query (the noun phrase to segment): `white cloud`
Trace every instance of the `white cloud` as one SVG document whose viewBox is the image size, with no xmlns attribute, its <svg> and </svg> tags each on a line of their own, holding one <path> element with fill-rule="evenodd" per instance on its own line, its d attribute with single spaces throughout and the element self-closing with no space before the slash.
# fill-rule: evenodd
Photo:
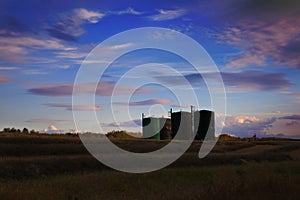
<svg viewBox="0 0 300 200">
<path fill-rule="evenodd" d="M 0 67 L 0 71 L 8 71 L 20 69 L 17 67 Z"/>
<path fill-rule="evenodd" d="M 105 16 L 105 14 L 99 12 L 91 11 L 88 10 L 83 8 L 80 8 L 75 10 L 76 16 L 91 23 L 98 23 L 101 18 Z"/>
<path fill-rule="evenodd" d="M 52 65 L 47 68 L 51 69 L 68 69 L 72 66 L 68 65 Z"/>
<path fill-rule="evenodd" d="M 58 130 L 54 125 L 50 125 L 47 129 L 53 131 L 57 131 Z"/>
<path fill-rule="evenodd" d="M 225 119 L 225 121 L 221 122 L 223 126 L 223 133 L 224 133 L 232 134 L 240 137 L 252 137 L 254 133 L 258 135 L 256 136 L 262 137 L 267 136 L 269 133 L 270 128 L 272 128 L 273 124 L 273 123 L 277 121 L 277 118 L 258 118 L 255 116 L 239 116 L 227 115 Z M 216 126 L 221 126 L 218 124 L 216 124 Z M 216 116 L 219 117 L 221 116 Z"/>
<path fill-rule="evenodd" d="M 75 134 L 80 133 L 82 132 L 77 129 L 73 129 L 67 130 L 58 129 L 55 125 L 50 124 L 52 125 L 50 125 L 46 128 L 40 131 L 42 133 L 55 134 L 59 134 L 72 133 Z"/>
<path fill-rule="evenodd" d="M 143 13 L 138 11 L 137 11 L 134 9 L 130 7 L 127 8 L 127 9 L 119 11 L 112 11 L 109 13 L 118 15 L 129 14 L 136 15 L 140 15 Z"/>
<path fill-rule="evenodd" d="M 230 125 L 233 123 L 236 124 L 236 123 L 241 124 L 246 124 L 259 122 L 262 120 L 254 116 L 231 116 L 227 122 L 226 121 L 225 126 Z"/>
<path fill-rule="evenodd" d="M 133 46 L 133 43 L 125 43 L 123 44 L 117 45 L 107 46 L 108 49 L 113 50 L 125 49 L 129 47 Z"/>
<path fill-rule="evenodd" d="M 159 14 L 153 15 L 149 17 L 151 20 L 158 21 L 172 20 L 173 19 L 178 18 L 184 15 L 187 12 L 183 9 L 173 10 L 164 10 L 160 9 L 162 10 L 158 10 Z"/>
<path fill-rule="evenodd" d="M 63 51 L 55 53 L 58 55 L 55 57 L 62 58 L 68 58 L 72 59 L 83 58 L 88 54 L 86 53 L 85 53 L 74 51 Z"/>
<path fill-rule="evenodd" d="M 39 132 L 51 134 L 60 134 L 64 133 L 64 130 L 60 130 L 54 125 L 49 125 L 47 128 Z"/>
</svg>

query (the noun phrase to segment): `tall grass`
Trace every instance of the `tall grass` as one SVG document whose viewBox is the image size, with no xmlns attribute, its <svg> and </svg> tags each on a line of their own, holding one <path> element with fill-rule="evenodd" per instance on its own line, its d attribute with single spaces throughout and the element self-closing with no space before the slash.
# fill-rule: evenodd
<svg viewBox="0 0 300 200">
<path fill-rule="evenodd" d="M 173 164 L 166 168 L 153 173 L 139 174 L 130 174 L 115 171 L 107 168 L 90 155 L 83 146 L 78 137 L 68 136 L 28 135 L 24 136 L 10 135 L 0 135 L 0 200 L 12 199 L 104 199 L 234 199 L 300 199 L 300 141 L 220 141 L 206 158 L 200 160 L 197 155 L 202 142 L 194 142 L 185 154 Z M 125 140 L 114 140 L 114 143 L 125 149 L 135 152 L 144 152 L 164 146 L 169 141 Z"/>
<path fill-rule="evenodd" d="M 86 173 L 81 173 L 65 175 L 59 175 L 51 177 L 25 180 L 1 180 L 0 185 L 0 193 L 1 199 L 70 199 L 186 199 L 272 199 L 299 199 L 300 195 L 300 162 L 294 162 L 272 163 L 267 162 L 265 163 L 250 163 L 242 165 L 231 165 L 208 167 L 167 168 L 156 172 L 144 174 L 130 174 L 109 170 Z"/>
</svg>

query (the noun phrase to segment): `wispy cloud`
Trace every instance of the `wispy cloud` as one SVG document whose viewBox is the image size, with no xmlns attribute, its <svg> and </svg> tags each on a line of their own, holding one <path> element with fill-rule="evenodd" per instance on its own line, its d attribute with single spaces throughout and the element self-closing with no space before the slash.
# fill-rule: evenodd
<svg viewBox="0 0 300 200">
<path fill-rule="evenodd" d="M 68 41 L 78 41 L 77 36 L 81 35 L 86 31 L 82 28 L 82 24 L 87 23 L 89 23 L 94 24 L 99 22 L 99 20 L 105 16 L 105 14 L 100 12 L 88 10 L 84 8 L 80 8 L 70 11 L 72 12 L 67 12 L 63 13 L 60 15 L 60 19 L 50 26 L 45 29 L 48 33 L 51 36 L 58 39 Z"/>
<path fill-rule="evenodd" d="M 234 72 L 236 73 L 228 72 L 221 72 L 221 75 L 227 90 L 234 91 L 256 91 L 263 90 L 261 91 L 276 90 L 285 90 L 289 89 L 291 85 L 290 81 L 286 79 L 286 74 L 282 73 L 265 72 L 261 71 L 253 70 L 247 70 L 249 71 Z M 182 80 L 182 78 L 175 76 L 158 76 L 155 78 L 164 83 L 174 85 L 179 85 L 187 83 L 179 80 Z M 188 74 L 184 76 L 192 85 L 196 85 L 204 86 L 204 82 L 203 77 L 199 74 Z M 211 73 L 207 73 L 202 75 L 211 80 L 216 80 L 216 74 Z"/>
<path fill-rule="evenodd" d="M 86 53 L 85 53 L 77 51 L 60 51 L 62 52 L 57 52 L 56 54 L 57 56 L 55 57 L 59 58 L 63 58 L 74 59 L 83 58 L 88 54 Z"/>
<path fill-rule="evenodd" d="M 128 14 L 135 15 L 140 15 L 144 13 L 137 11 L 133 8 L 131 7 L 126 8 L 128 9 L 117 11 L 110 11 L 109 14 L 120 15 Z"/>
<path fill-rule="evenodd" d="M 72 94 L 73 88 L 73 84 L 69 83 L 64 83 L 66 84 L 58 84 L 48 85 L 32 88 L 28 90 L 29 93 L 37 95 L 46 96 L 58 97 L 59 96 L 71 96 Z"/>
<path fill-rule="evenodd" d="M 16 37 L 0 37 L 0 58 L 7 61 L 15 62 L 20 63 L 20 62 L 24 63 L 24 61 L 28 59 L 30 53 L 32 53 L 35 49 L 35 51 L 44 50 L 51 50 L 66 51 L 75 50 L 75 48 L 68 46 L 64 45 L 58 41 L 53 39 L 48 39 L 35 37 L 25 36 L 20 36 Z"/>
<path fill-rule="evenodd" d="M 129 47 L 133 46 L 133 43 L 126 43 L 118 45 L 107 46 L 106 48 L 109 50 L 114 50 L 125 49 Z"/>
<path fill-rule="evenodd" d="M 17 70 L 20 68 L 16 67 L 0 67 L 0 71 L 6 71 Z"/>
<path fill-rule="evenodd" d="M 232 89 L 241 90 L 287 90 L 291 85 L 291 84 L 286 78 L 286 74 L 282 73 L 271 73 L 259 71 L 242 71 L 244 72 L 234 73 L 228 73 L 222 72 L 221 74 L 226 86 L 232 87 Z"/>
<path fill-rule="evenodd" d="M 75 103 L 75 105 L 63 103 L 49 103 L 45 104 L 42 104 L 49 107 L 52 107 L 65 108 L 65 109 L 70 111 L 74 110 L 79 111 L 97 111 L 101 110 L 101 106 L 97 105 L 76 105 Z"/>
<path fill-rule="evenodd" d="M 30 119 L 25 121 L 25 122 L 30 123 L 43 123 L 47 124 L 62 123 L 66 123 L 73 122 L 73 120 L 62 119 L 58 119 L 44 118 L 37 118 L 33 119 Z"/>
<path fill-rule="evenodd" d="M 61 84 L 56 84 L 46 85 L 29 89 L 28 92 L 32 94 L 46 96 L 58 97 L 61 96 L 71 96 L 73 92 L 73 83 L 65 83 Z M 114 91 L 114 95 L 127 94 L 133 89 L 129 86 L 118 86 L 118 89 L 115 89 L 115 83 L 113 82 L 108 81 L 104 81 L 97 83 L 97 85 L 96 94 L 102 96 L 111 96 Z M 83 83 L 78 86 L 78 88 L 77 92 L 82 93 L 89 93 L 93 94 L 94 92 L 94 83 Z M 134 91 L 137 93 L 150 93 L 154 91 L 154 89 L 150 88 L 140 88 Z"/>
<path fill-rule="evenodd" d="M 18 46 L 16 46 L 8 44 L 4 44 L 0 42 L 0 58 L 3 60 L 11 61 L 16 62 L 21 62 L 25 60 L 25 55 L 27 54 L 27 50 L 25 48 Z"/>
<path fill-rule="evenodd" d="M 92 11 L 82 8 L 78 9 L 77 9 L 73 12 L 75 12 L 75 16 L 81 18 L 79 19 L 85 20 L 91 23 L 98 23 L 101 18 L 105 16 L 105 14 L 100 12 Z"/>
<path fill-rule="evenodd" d="M 252 20 L 240 22 L 235 26 L 227 28 L 223 33 L 218 36 L 219 40 L 232 46 L 241 48 L 242 50 L 239 55 L 232 58 L 229 61 L 224 67 L 227 68 L 240 68 L 250 66 L 265 66 L 270 64 L 267 62 L 271 62 L 282 67 L 292 67 L 300 69 L 300 50 L 299 46 L 300 42 L 299 36 L 300 32 L 299 28 L 294 28 L 300 26 L 300 19 L 295 17 L 283 17 L 275 20 L 271 23 L 267 21 L 258 20 L 256 21 Z"/>
<path fill-rule="evenodd" d="M 128 102 L 117 102 L 113 104 L 116 104 L 121 105 L 138 106 L 150 105 L 161 104 L 169 104 L 173 102 L 172 100 L 161 98 L 154 98 L 156 99 L 151 99 L 142 101 Z"/>
<path fill-rule="evenodd" d="M 38 49 L 57 50 L 72 50 L 76 49 L 74 48 L 67 47 L 56 40 L 50 39 L 38 38 L 22 36 L 20 37 L 1 37 L 0 40 L 0 44 L 4 45 L 20 47 L 30 47 L 34 49 Z"/>
<path fill-rule="evenodd" d="M 300 120 L 300 115 L 287 115 L 289 116 L 285 116 L 278 118 L 281 119 L 294 120 Z"/>
<path fill-rule="evenodd" d="M 154 21 L 161 21 L 170 20 L 178 18 L 182 16 L 186 13 L 186 10 L 182 9 L 174 10 L 164 10 L 162 9 L 157 11 L 160 13 L 155 15 L 149 16 L 149 20 L 150 19 Z"/>
</svg>

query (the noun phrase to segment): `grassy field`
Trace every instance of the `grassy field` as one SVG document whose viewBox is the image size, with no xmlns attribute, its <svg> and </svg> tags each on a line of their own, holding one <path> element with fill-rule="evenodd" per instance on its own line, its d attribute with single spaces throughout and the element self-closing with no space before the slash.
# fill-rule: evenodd
<svg viewBox="0 0 300 200">
<path fill-rule="evenodd" d="M 200 160 L 197 155 L 202 142 L 195 142 L 183 156 L 167 168 L 155 172 L 143 174 L 130 174 L 115 171 L 104 166 L 91 156 L 82 145 L 80 140 L 77 136 L 27 135 L 0 134 L 0 199 L 127 199 L 300 199 L 300 141 L 276 140 L 238 141 L 219 141 L 211 153 L 205 158 Z M 136 152 L 144 152 L 164 146 L 167 142 L 163 141 L 114 140 L 115 143 L 123 148 Z"/>
</svg>

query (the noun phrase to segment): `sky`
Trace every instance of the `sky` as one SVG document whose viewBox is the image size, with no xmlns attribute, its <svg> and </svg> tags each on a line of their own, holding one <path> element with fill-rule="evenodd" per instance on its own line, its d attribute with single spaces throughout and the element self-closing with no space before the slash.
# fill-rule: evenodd
<svg viewBox="0 0 300 200">
<path fill-rule="evenodd" d="M 197 109 L 213 109 L 209 90 L 202 77 L 214 77 L 209 70 L 200 75 L 194 72 L 190 63 L 174 53 L 155 49 L 144 49 L 130 52 L 113 61 L 100 78 L 95 94 L 95 104 L 77 104 L 72 106 L 72 97 L 73 85 L 81 65 L 90 52 L 103 41 L 121 32 L 136 28 L 149 27 L 167 28 L 186 34 L 202 46 L 217 66 L 226 89 L 226 113 L 216 113 L 216 118 L 226 117 L 221 123 L 224 133 L 244 137 L 250 137 L 255 133 L 260 137 L 276 136 L 281 137 L 300 138 L 300 75 L 300 3 L 296 0 L 268 0 L 264 1 L 254 0 L 229 0 L 225 2 L 214 0 L 184 1 L 180 0 L 168 1 L 143 0 L 137 1 L 128 0 L 120 1 L 79 1 L 31 0 L 27 1 L 1 0 L 0 5 L 0 129 L 7 127 L 27 128 L 45 132 L 68 132 L 76 130 L 72 110 L 81 113 L 85 125 L 79 132 L 95 131 L 99 125 L 106 131 L 122 129 L 133 131 L 141 131 L 140 123 L 141 113 L 154 116 L 168 116 L 168 110 L 190 110 L 189 106 L 194 103 L 186 88 L 186 82 L 180 80 L 179 76 L 183 77 L 191 84 L 199 102 Z M 185 98 L 179 103 L 175 93 L 161 84 L 152 83 L 140 86 L 130 93 L 136 86 L 150 77 L 173 88 Z M 137 44 L 124 42 L 119 45 L 107 46 L 102 56 L 129 48 Z M 147 70 L 130 71 L 136 67 L 148 63 L 160 63 L 162 68 L 148 66 Z M 95 112 L 99 120 L 98 124 L 91 123 L 85 115 L 89 112 Z M 167 35 L 155 35 L 148 39 L 154 42 L 166 39 Z M 90 82 L 80 86 L 83 92 L 91 92 Z M 176 71 L 166 72 L 163 66 L 168 66 Z M 116 84 L 120 90 L 114 92 Z M 127 79 L 121 78 L 127 73 Z"/>
</svg>

